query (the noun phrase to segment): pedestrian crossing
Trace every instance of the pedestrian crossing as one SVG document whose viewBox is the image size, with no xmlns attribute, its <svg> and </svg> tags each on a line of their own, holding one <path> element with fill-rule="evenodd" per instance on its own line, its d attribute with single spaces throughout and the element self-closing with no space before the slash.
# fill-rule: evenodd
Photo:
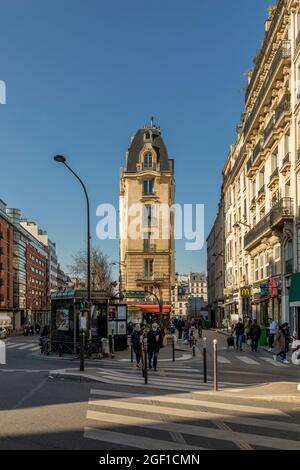
<svg viewBox="0 0 300 470">
<path fill-rule="evenodd" d="M 35 352 L 39 350 L 40 350 L 40 346 L 36 343 L 38 342 L 13 342 L 9 341 L 7 342 L 6 343 L 6 348 L 9 350 L 15 350 L 26 351 Z"/>
<path fill-rule="evenodd" d="M 109 444 L 123 448 L 158 450 L 221 449 L 261 449 L 300 450 L 300 428 L 298 424 L 291 422 L 291 417 L 283 411 L 269 407 L 261 407 L 250 404 L 244 405 L 235 403 L 224 402 L 218 396 L 217 401 L 203 400 L 203 396 L 198 398 L 194 392 L 186 393 L 159 394 L 122 391 L 112 387 L 107 389 L 92 388 L 90 392 L 84 429 L 84 438 L 105 443 L 109 449 Z"/>
</svg>

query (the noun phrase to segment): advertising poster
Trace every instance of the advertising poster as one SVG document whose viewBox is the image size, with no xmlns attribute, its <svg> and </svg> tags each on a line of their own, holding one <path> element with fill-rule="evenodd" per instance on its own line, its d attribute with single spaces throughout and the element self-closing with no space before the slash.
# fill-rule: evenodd
<svg viewBox="0 0 300 470">
<path fill-rule="evenodd" d="M 56 311 L 56 329 L 59 331 L 69 331 L 70 326 L 69 323 L 69 313 L 68 309 L 61 309 Z"/>
<path fill-rule="evenodd" d="M 126 320 L 126 306 L 124 305 L 119 305 L 117 306 L 118 310 L 118 317 L 117 315 L 118 320 Z"/>
<path fill-rule="evenodd" d="M 116 334 L 121 335 L 126 335 L 126 321 L 118 321 L 117 324 L 117 330 Z"/>
</svg>

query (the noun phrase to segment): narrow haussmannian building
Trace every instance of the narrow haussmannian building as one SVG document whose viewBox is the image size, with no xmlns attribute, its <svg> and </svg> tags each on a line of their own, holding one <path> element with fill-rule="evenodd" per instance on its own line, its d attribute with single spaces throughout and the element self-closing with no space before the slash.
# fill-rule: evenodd
<svg viewBox="0 0 300 470">
<path fill-rule="evenodd" d="M 154 315 L 160 313 L 161 308 L 166 315 L 171 312 L 171 292 L 175 284 L 175 254 L 174 231 L 174 213 L 170 210 L 175 201 L 174 162 L 169 156 L 162 136 L 160 127 L 155 127 L 152 117 L 150 125 L 139 129 L 133 139 L 126 155 L 126 167 L 121 170 L 120 183 L 120 289 L 124 294 L 129 307 L 129 319 L 137 321 L 148 315 Z M 142 298 L 142 291 L 146 292 L 146 298 Z"/>
</svg>

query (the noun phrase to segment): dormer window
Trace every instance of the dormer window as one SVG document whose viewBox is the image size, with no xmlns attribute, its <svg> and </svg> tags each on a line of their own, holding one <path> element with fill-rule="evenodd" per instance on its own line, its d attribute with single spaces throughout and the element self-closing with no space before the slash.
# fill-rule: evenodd
<svg viewBox="0 0 300 470">
<path fill-rule="evenodd" d="M 144 169 L 152 169 L 153 167 L 153 158 L 151 153 L 148 153 L 144 155 Z"/>
<path fill-rule="evenodd" d="M 144 135 L 144 140 L 147 141 L 151 141 L 152 139 L 152 133 L 150 131 L 146 131 Z"/>
</svg>

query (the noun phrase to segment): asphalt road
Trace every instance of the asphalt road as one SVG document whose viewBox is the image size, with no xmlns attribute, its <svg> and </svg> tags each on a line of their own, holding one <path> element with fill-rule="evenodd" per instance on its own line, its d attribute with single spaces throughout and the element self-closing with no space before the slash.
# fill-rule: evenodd
<svg viewBox="0 0 300 470">
<path fill-rule="evenodd" d="M 198 355 L 195 359 L 173 363 L 166 360 L 160 364 L 159 373 L 150 372 L 149 386 L 144 386 L 140 372 L 133 367 L 129 361 L 111 360 L 88 364 L 95 367 L 102 382 L 91 382 L 79 381 L 74 378 L 51 378 L 50 370 L 77 367 L 79 362 L 39 356 L 36 337 L 14 337 L 9 340 L 7 346 L 7 364 L 0 367 L 0 449 L 96 449 L 100 450 L 125 449 L 185 450 L 194 449 L 300 449 L 300 405 L 293 403 L 275 403 L 250 400 L 239 396 L 238 388 L 255 384 L 299 381 L 299 367 L 292 365 L 273 364 L 270 354 L 261 349 L 257 354 L 248 351 L 238 352 L 226 349 L 226 336 L 208 331 L 208 373 L 212 377 L 212 339 L 217 337 L 219 348 L 219 378 L 222 388 L 236 390 L 233 397 L 210 394 L 211 384 L 203 387 L 202 366 L 202 356 Z M 160 357 L 168 359 L 169 351 L 165 347 Z M 186 386 L 190 387 L 189 391 L 183 390 Z"/>
</svg>

